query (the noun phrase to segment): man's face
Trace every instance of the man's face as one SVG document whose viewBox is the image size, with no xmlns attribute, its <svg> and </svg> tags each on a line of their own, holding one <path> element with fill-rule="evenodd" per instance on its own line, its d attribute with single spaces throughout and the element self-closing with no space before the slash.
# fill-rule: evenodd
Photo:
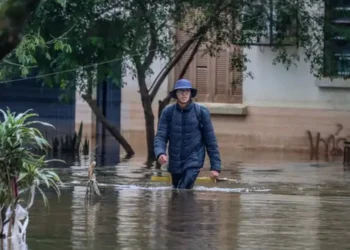
<svg viewBox="0 0 350 250">
<path fill-rule="evenodd" d="M 191 93 L 190 89 L 179 89 L 176 91 L 177 99 L 182 103 L 187 103 L 189 101 Z"/>
</svg>

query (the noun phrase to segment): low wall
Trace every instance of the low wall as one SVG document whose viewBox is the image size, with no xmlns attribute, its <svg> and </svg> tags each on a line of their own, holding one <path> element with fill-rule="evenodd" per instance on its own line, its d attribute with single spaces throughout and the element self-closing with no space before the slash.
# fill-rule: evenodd
<svg viewBox="0 0 350 250">
<path fill-rule="evenodd" d="M 336 138 L 350 136 L 350 112 L 318 109 L 279 108 L 259 107 L 248 107 L 248 114 L 245 116 L 235 116 L 211 115 L 220 145 L 225 146 L 239 147 L 247 149 L 260 149 L 260 148 L 291 151 L 309 151 L 310 145 L 307 131 L 310 131 L 315 142 L 317 131 L 325 139 L 332 135 Z"/>
<path fill-rule="evenodd" d="M 227 151 L 231 149 L 277 151 L 296 153 L 309 154 L 310 150 L 310 142 L 307 131 L 309 130 L 313 138 L 313 143 L 316 144 L 316 133 L 320 132 L 320 138 L 327 139 L 330 135 L 334 135 L 335 139 L 350 136 L 350 112 L 319 109 L 283 108 L 255 107 L 245 107 L 241 105 L 237 106 L 225 107 L 231 110 L 231 114 L 222 115 L 217 113 L 228 113 L 212 108 L 212 119 L 215 131 L 217 135 L 219 146 Z M 135 149 L 138 154 L 146 154 L 146 149 L 145 130 L 136 130 L 128 129 L 124 127 L 123 134 Z M 323 156 L 324 144 L 320 143 L 320 160 Z M 338 147 L 342 147 L 341 141 Z M 245 108 L 245 112 L 241 111 Z M 143 121 L 139 126 L 143 125 Z"/>
</svg>

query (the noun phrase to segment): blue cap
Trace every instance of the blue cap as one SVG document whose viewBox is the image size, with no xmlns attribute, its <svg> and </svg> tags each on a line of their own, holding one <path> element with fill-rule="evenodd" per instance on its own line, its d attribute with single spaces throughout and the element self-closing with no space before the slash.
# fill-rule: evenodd
<svg viewBox="0 0 350 250">
<path fill-rule="evenodd" d="M 176 90 L 181 89 L 190 89 L 191 91 L 191 98 L 193 98 L 195 97 L 197 93 L 197 89 L 193 88 L 191 82 L 189 80 L 185 79 L 179 79 L 175 84 L 175 85 L 172 91 L 169 93 L 172 98 L 177 99 L 176 92 Z"/>
</svg>

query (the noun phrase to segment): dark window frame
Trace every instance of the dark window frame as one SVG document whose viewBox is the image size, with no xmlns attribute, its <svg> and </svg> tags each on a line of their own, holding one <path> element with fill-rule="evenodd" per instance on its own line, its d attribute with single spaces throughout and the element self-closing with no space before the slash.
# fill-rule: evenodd
<svg viewBox="0 0 350 250">
<path fill-rule="evenodd" d="M 350 0 L 325 0 L 325 4 L 324 13 L 325 17 L 324 20 L 324 46 L 323 69 L 324 77 L 333 77 L 337 78 L 350 77 Z M 344 30 L 348 30 L 347 32 L 348 34 L 343 33 Z"/>
</svg>

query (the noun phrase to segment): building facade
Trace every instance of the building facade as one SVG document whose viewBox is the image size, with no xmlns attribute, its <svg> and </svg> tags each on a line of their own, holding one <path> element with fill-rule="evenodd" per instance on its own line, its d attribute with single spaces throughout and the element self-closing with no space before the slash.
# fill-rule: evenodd
<svg viewBox="0 0 350 250">
<path fill-rule="evenodd" d="M 336 46 L 339 42 L 326 37 L 334 46 L 325 46 L 325 52 L 333 56 L 326 63 L 335 65 L 333 72 L 338 72 L 340 76 L 332 81 L 327 75 L 319 80 L 310 73 L 310 64 L 300 60 L 296 67 L 292 67 L 288 70 L 281 64 L 273 65 L 272 62 L 276 55 L 268 46 L 252 46 L 250 50 L 244 48 L 243 52 L 248 55 L 247 71 L 253 73 L 253 78 L 243 78 L 242 73 L 230 67 L 230 51 L 240 49 L 233 46 L 229 48 L 223 48 L 214 58 L 203 54 L 202 48 L 197 52 L 184 77 L 192 81 L 193 85 L 198 89 L 198 95 L 195 101 L 209 108 L 221 148 L 250 150 L 264 150 L 302 152 L 318 151 L 320 155 L 325 151 L 341 155 L 342 143 L 350 134 L 350 81 L 339 78 L 345 74 L 341 59 L 345 57 L 348 50 L 348 45 Z M 146 150 L 143 112 L 140 98 L 137 92 L 137 84 L 133 83 L 122 90 L 123 101 L 122 108 L 124 115 L 122 123 L 122 131 L 131 141 L 132 145 L 138 148 L 142 153 Z M 191 52 L 189 50 L 168 77 L 154 104 L 154 112 L 157 117 L 158 100 L 164 98 L 178 77 Z M 181 31 L 177 31 L 177 39 L 182 43 L 188 38 Z M 160 70 L 162 63 L 154 62 L 155 72 Z M 338 5 L 326 5 L 332 12 L 334 7 L 342 8 L 336 0 Z M 298 52 L 301 56 L 305 52 L 300 48 Z M 319 143 L 316 137 L 319 132 Z"/>
</svg>

